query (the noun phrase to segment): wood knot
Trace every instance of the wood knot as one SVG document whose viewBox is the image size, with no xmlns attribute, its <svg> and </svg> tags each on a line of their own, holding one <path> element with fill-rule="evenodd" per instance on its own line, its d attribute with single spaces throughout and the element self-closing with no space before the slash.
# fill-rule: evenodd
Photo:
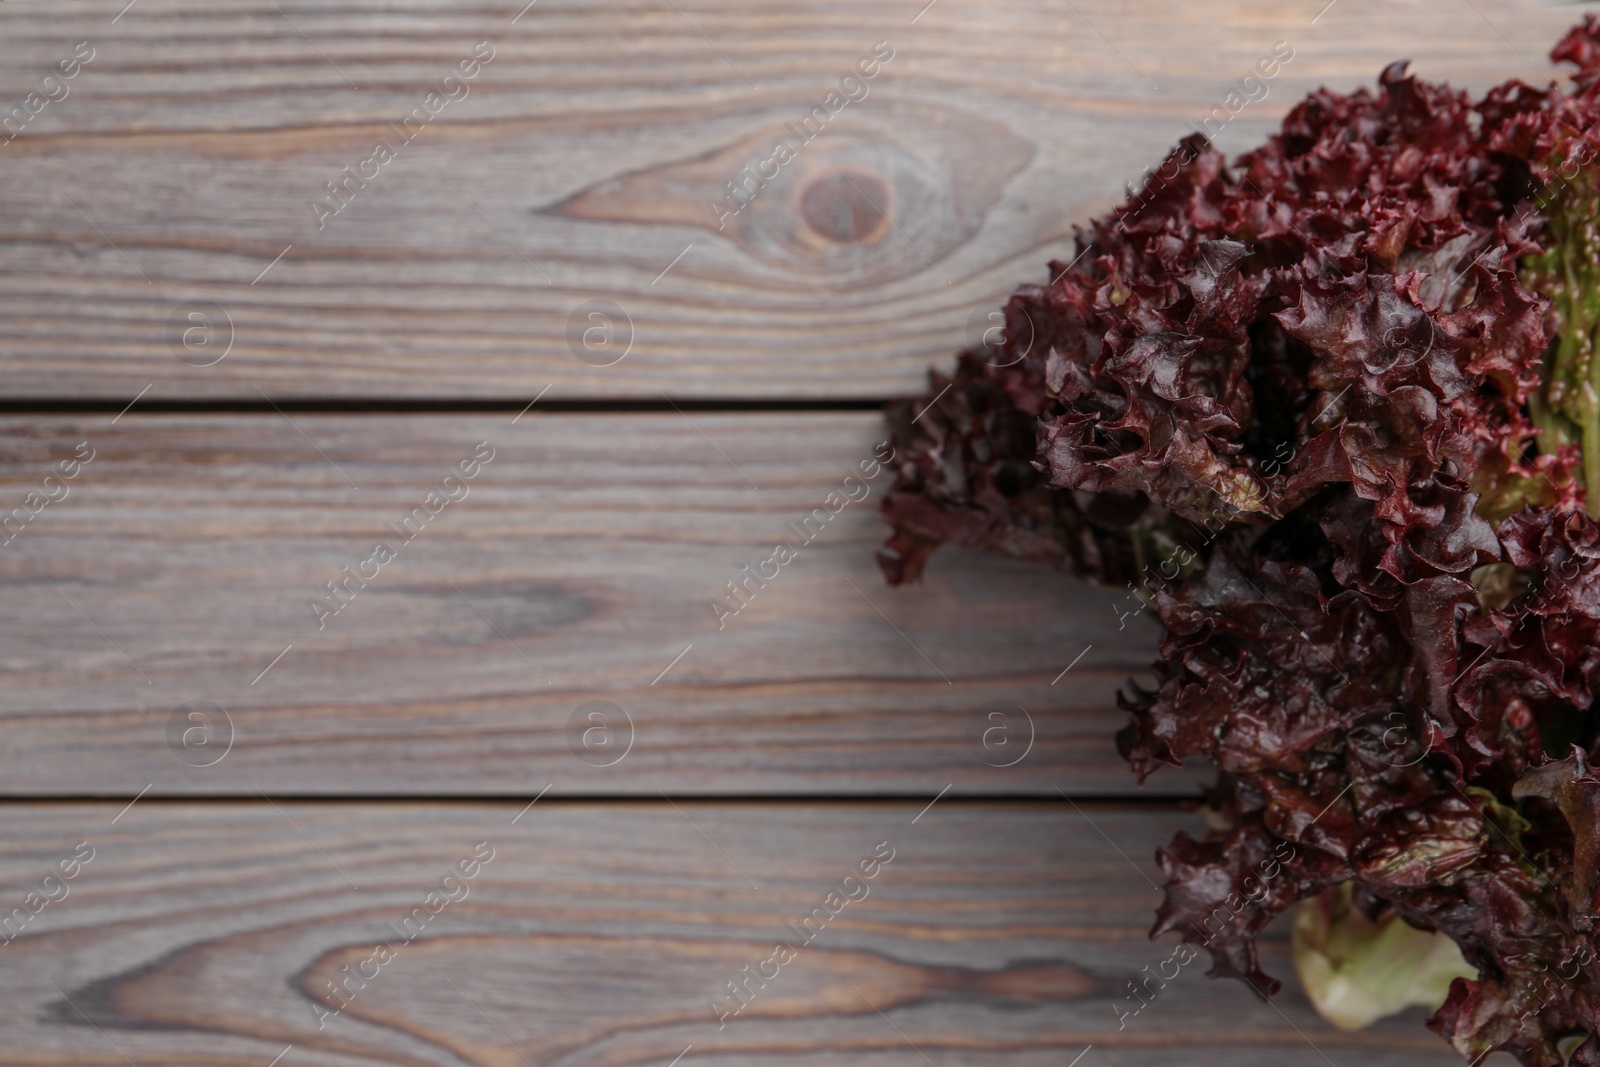
<svg viewBox="0 0 1600 1067">
<path fill-rule="evenodd" d="M 892 192 L 890 185 L 877 174 L 857 168 L 837 168 L 818 175 L 806 187 L 800 197 L 800 213 L 806 224 L 819 235 L 833 242 L 867 244 L 881 239 L 889 229 L 886 212 L 892 210 L 890 203 Z"/>
<path fill-rule="evenodd" d="M 880 107 L 813 141 L 797 133 L 792 123 L 773 122 L 736 141 L 685 159 L 667 160 L 600 180 L 537 212 L 598 222 L 696 226 L 712 233 L 760 266 L 809 275 L 808 284 L 820 289 L 855 290 L 937 270 L 934 265 L 974 238 L 1010 180 L 1033 158 L 1030 144 L 986 117 L 952 109 L 884 100 Z M 640 263 L 654 278 L 662 264 L 653 255 Z M 935 274 L 935 285 L 951 279 Z"/>
</svg>

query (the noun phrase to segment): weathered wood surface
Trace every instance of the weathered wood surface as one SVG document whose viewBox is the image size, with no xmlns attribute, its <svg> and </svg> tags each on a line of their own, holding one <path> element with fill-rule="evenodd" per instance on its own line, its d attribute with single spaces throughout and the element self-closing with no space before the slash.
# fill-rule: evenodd
<svg viewBox="0 0 1600 1067">
<path fill-rule="evenodd" d="M 949 360 L 977 315 L 1071 249 L 1072 226 L 1103 207 L 1193 124 L 1203 120 L 1280 40 L 1295 58 L 1221 132 L 1229 151 L 1250 145 L 1309 87 L 1362 85 L 1402 52 L 1425 74 L 1479 87 L 1515 74 L 1534 81 L 1550 73 L 1543 54 L 1579 9 L 1556 0 L 1474 0 L 1469 4 L 1383 0 L 1209 0 L 1159 5 L 1059 0 L 924 0 L 765 5 L 738 0 L 559 2 L 482 3 L 140 0 L 113 21 L 124 0 L 0 4 L 0 114 L 23 103 L 51 67 L 87 40 L 96 57 L 0 151 L 0 322 L 6 323 L 0 370 L 8 397 L 227 397 L 530 397 L 551 384 L 556 396 L 882 397 L 916 388 L 928 362 Z M 356 167 L 479 41 L 491 42 L 495 58 L 364 186 L 323 228 L 309 205 L 346 166 Z M 725 227 L 707 205 L 745 165 L 755 166 L 883 40 L 895 55 Z M 617 365 L 595 368 L 573 354 L 593 300 L 610 300 L 631 321 L 632 348 Z M 590 360 L 604 363 L 625 346 L 620 333 Z M 197 302 L 223 309 L 191 323 Z"/>
<path fill-rule="evenodd" d="M 0 746 L 8 754 L 0 789 L 11 795 L 255 794 L 256 785 L 281 793 L 414 795 L 555 794 L 853 794 L 1016 793 L 1131 794 L 1136 788 L 1111 739 L 1126 720 L 1113 696 L 1155 658 L 1155 630 L 1126 591 L 1096 590 L 1039 567 L 955 550 L 938 556 L 922 587 L 885 588 L 872 557 L 885 532 L 874 512 L 890 476 L 860 477 L 882 430 L 878 414 L 528 414 L 521 416 L 138 415 L 0 417 L 0 518 L 36 491 L 61 494 L 0 548 L 0 591 L 7 608 L 0 654 Z M 781 540 L 799 551 L 737 614 L 719 619 L 711 602 L 739 605 L 726 586 L 769 558 Z M 447 504 L 406 544 L 394 529 L 441 488 L 465 498 Z M 635 732 L 589 733 L 586 704 L 599 699 L 626 711 Z M 482 441 L 494 456 L 471 480 L 443 481 Z M 336 615 L 314 610 L 347 568 L 358 577 Z M 94 456 L 66 483 L 44 481 L 84 441 Z M 1193 777 L 1157 775 L 1152 791 L 1192 793 Z M 225 711 L 189 721 L 179 710 L 199 700 Z M 867 494 L 831 516 L 830 493 Z M 365 567 L 379 541 L 395 550 L 390 563 Z"/>
<path fill-rule="evenodd" d="M 9 806 L 0 855 L 0 903 L 8 913 L 86 841 L 94 856 L 3 949 L 0 1059 L 15 1067 L 197 1064 L 260 1067 L 330 1067 L 347 1064 L 611 1067 L 715 1064 L 1087 1067 L 1158 1063 L 1275 1067 L 1460 1063 L 1411 1013 L 1359 1035 L 1340 1034 L 1315 1018 L 1290 981 L 1274 1004 L 1261 1004 L 1242 984 L 1205 978 L 1203 957 L 1190 963 L 1119 1031 L 1116 1005 L 1136 1005 L 1125 984 L 1172 957 L 1175 941 L 1145 939 L 1158 894 L 1154 846 L 1199 820 L 1167 806 L 969 803 L 947 799 L 919 815 L 920 803 L 541 803 L 517 817 L 522 803 L 136 803 Z M 748 965 L 754 973 L 786 937 L 799 951 L 721 1028 L 711 1006 Z M 430 915 L 396 931 L 457 862 L 490 853 L 472 877 L 446 884 Z M 789 929 L 818 908 L 837 911 L 807 945 Z M 1265 944 L 1268 971 L 1290 978 L 1281 930 Z M 843 881 L 865 859 L 893 852 L 871 880 Z M 828 906 L 835 890 L 861 899 Z"/>
</svg>

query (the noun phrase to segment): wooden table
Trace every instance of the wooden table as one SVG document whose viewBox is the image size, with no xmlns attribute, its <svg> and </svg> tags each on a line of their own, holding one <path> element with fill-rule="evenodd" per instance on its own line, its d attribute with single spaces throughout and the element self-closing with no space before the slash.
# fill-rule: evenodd
<svg viewBox="0 0 1600 1067">
<path fill-rule="evenodd" d="M 712 606 L 873 454 L 883 399 L 919 388 L 1013 287 L 1072 254 L 1072 229 L 1207 116 L 1230 152 L 1253 144 L 1309 87 L 1365 85 L 1395 55 L 1466 86 L 1550 75 L 1543 52 L 1580 10 L 1553 0 L 1201 0 L 1185 5 L 1089 0 L 479 2 L 63 0 L 0 6 L 0 134 L 3 508 L 23 508 L 2 534 L 4 833 L 0 838 L 0 1060 L 9 1065 L 809 1065 L 1442 1064 L 1457 1062 L 1412 1013 L 1357 1035 L 1330 1030 L 1295 990 L 1280 928 L 1263 951 L 1288 988 L 1270 1005 L 1191 966 L 1136 1017 L 1117 1019 L 1128 981 L 1171 951 L 1144 938 L 1160 893 L 1154 847 L 1199 821 L 1179 807 L 1202 773 L 1165 773 L 1140 792 L 1113 751 L 1114 690 L 1149 665 L 1156 635 L 1142 618 L 1118 628 L 1118 596 L 1013 563 L 949 550 L 917 589 L 886 590 L 873 565 L 881 475 L 731 617 Z M 1214 110 L 1281 41 L 1294 56 L 1235 113 Z"/>
</svg>

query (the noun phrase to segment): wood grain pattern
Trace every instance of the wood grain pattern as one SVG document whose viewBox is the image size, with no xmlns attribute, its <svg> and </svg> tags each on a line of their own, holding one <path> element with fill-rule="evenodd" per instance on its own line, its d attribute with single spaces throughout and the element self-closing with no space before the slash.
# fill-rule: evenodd
<svg viewBox="0 0 1600 1067">
<path fill-rule="evenodd" d="M 1265 943 L 1267 969 L 1289 980 L 1274 1004 L 1261 1004 L 1242 984 L 1208 979 L 1197 959 L 1119 1030 L 1116 1010 L 1131 979 L 1171 956 L 1174 942 L 1145 939 L 1158 896 L 1152 849 L 1178 828 L 1197 829 L 1198 819 L 1163 806 L 967 803 L 946 799 L 918 818 L 920 804 L 744 803 L 540 803 L 511 824 L 522 804 L 139 803 L 116 819 L 121 804 L 12 805 L 0 851 L 0 902 L 9 911 L 82 841 L 95 850 L 60 900 L 48 905 L 3 949 L 0 1058 L 17 1067 L 199 1064 L 262 1067 L 342 1067 L 346 1064 L 611 1067 L 712 1064 L 1062 1067 L 1092 1045 L 1081 1064 L 1276 1067 L 1460 1063 L 1412 1012 L 1360 1034 L 1340 1034 L 1319 1021 L 1296 992 L 1279 932 Z M 747 1007 L 720 1027 L 711 1004 L 785 938 L 797 942 L 797 955 L 762 986 L 748 985 Z M 813 912 L 865 857 L 893 856 L 805 943 L 788 928 Z M 401 924 L 482 841 L 494 855 L 469 878 L 444 887 L 453 900 L 408 928 Z"/>
<path fill-rule="evenodd" d="M 0 500 L 15 508 L 84 440 L 95 452 L 59 502 L 48 504 L 0 550 L 0 592 L 8 608 L 0 650 L 0 744 L 9 755 L 0 789 L 11 795 L 214 794 L 254 796 L 256 784 L 279 793 L 416 795 L 555 794 L 758 793 L 851 794 L 1020 793 L 1128 794 L 1136 788 L 1111 739 L 1124 722 L 1113 695 L 1155 658 L 1150 617 L 1118 618 L 1138 602 L 1028 565 L 953 550 L 937 558 L 923 587 L 886 589 L 872 558 L 885 533 L 874 512 L 889 477 L 844 483 L 872 454 L 882 426 L 878 414 L 541 415 L 536 408 L 513 425 L 509 416 L 153 416 L 0 418 Z M 407 544 L 394 531 L 482 440 L 495 457 Z M 720 619 L 710 606 L 782 541 L 799 551 L 736 615 Z M 615 766 L 596 767 L 627 747 L 623 735 L 591 734 L 587 762 L 574 754 L 588 701 L 611 701 L 633 720 L 633 746 Z M 214 767 L 190 766 L 225 750 L 226 734 L 170 732 L 193 701 L 214 702 L 231 720 L 233 747 Z M 396 552 L 365 585 L 345 585 L 347 606 L 326 616 L 327 584 L 359 572 L 380 540 Z M 1152 791 L 1191 793 L 1194 777 L 1158 774 Z M 868 494 L 830 518 L 828 495 Z"/>
<path fill-rule="evenodd" d="M 1106 206 L 1280 40 L 1296 50 L 1265 98 L 1232 117 L 1218 140 L 1230 152 L 1252 144 L 1309 87 L 1365 85 L 1402 50 L 1423 74 L 1479 87 L 1515 74 L 1536 81 L 1549 73 L 1543 54 L 1578 10 L 1560 1 L 1206 0 L 1157 7 L 1095 0 L 945 0 L 920 13 L 924 0 L 750 4 L 742 0 L 545 2 L 510 2 L 143 0 L 113 22 L 117 2 L 0 5 L 0 116 L 23 102 L 51 66 L 86 39 L 96 58 L 0 152 L 7 208 L 0 220 L 0 367 L 9 397 L 223 397 L 530 397 L 549 385 L 565 397 L 878 397 L 910 391 L 961 345 L 970 319 L 1071 251 L 1072 225 Z M 895 51 L 858 102 L 847 105 L 729 223 L 706 206 L 745 165 L 755 166 L 882 40 Z M 322 228 L 309 203 L 373 151 L 479 40 L 496 49 L 463 100 L 447 105 Z M 621 308 L 608 356 L 632 343 L 622 363 L 596 368 L 572 353 L 596 299 Z M 229 346 L 221 363 L 193 367 L 174 355 L 196 301 L 216 306 L 204 360 Z"/>
</svg>

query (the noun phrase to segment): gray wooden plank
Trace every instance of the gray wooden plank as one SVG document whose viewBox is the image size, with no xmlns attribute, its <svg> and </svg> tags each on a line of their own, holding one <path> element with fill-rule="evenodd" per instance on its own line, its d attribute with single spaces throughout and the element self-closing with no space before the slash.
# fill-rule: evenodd
<svg viewBox="0 0 1600 1067">
<path fill-rule="evenodd" d="M 938 557 L 922 587 L 886 589 L 872 557 L 885 532 L 874 513 L 889 476 L 866 477 L 883 430 L 878 414 L 693 414 L 469 416 L 317 415 L 141 416 L 0 418 L 0 518 L 43 494 L 61 495 L 0 544 L 0 584 L 8 609 L 0 651 L 0 742 L 11 757 L 0 790 L 10 795 L 254 794 L 255 785 L 300 794 L 475 795 L 535 791 L 551 783 L 562 793 L 858 794 L 1017 793 L 1129 794 L 1136 788 L 1111 739 L 1125 721 L 1113 695 L 1155 658 L 1150 616 L 1118 619 L 1127 591 L 1096 590 L 1036 566 L 952 550 Z M 45 480 L 82 445 L 94 455 L 69 481 Z M 1195 777 L 1164 773 L 1149 788 L 1190 794 Z M 461 461 L 493 451 L 474 478 L 445 480 Z M 779 541 L 798 552 L 790 563 L 764 568 Z M 461 496 L 429 517 L 432 492 Z M 389 563 L 372 562 L 379 541 L 395 554 Z"/>
<path fill-rule="evenodd" d="M 1070 257 L 1072 227 L 1108 205 L 1182 134 L 1209 119 L 1230 152 L 1252 145 L 1309 88 L 1370 86 L 1379 70 L 1404 53 L 1422 74 L 1480 88 L 1509 76 L 1546 77 L 1545 52 L 1579 9 L 1557 0 L 1478 0 L 1471 4 L 1338 0 L 1201 0 L 1181 5 L 1080 0 L 943 0 L 919 14 L 925 0 L 784 3 L 543 0 L 514 22 L 522 0 L 441 4 L 419 0 L 298 0 L 282 3 L 141 0 L 118 19 L 109 0 L 0 5 L 0 115 L 21 104 L 81 41 L 96 54 L 0 151 L 0 314 L 8 339 L 0 358 L 7 395 L 127 399 L 151 385 L 150 397 L 371 396 L 620 396 L 879 397 L 916 389 L 927 363 L 949 361 L 979 317 L 1019 283 L 1043 279 L 1048 257 Z M 495 54 L 409 143 L 394 130 L 481 41 Z M 789 133 L 882 43 L 894 53 L 808 144 Z M 796 156 L 730 220 L 707 207 L 747 165 L 759 169 L 787 136 Z M 322 220 L 310 205 L 387 138 L 397 157 L 347 186 L 348 206 Z M 1228 94 L 1282 41 L 1294 57 L 1234 115 Z M 611 345 L 577 358 L 594 300 L 617 308 Z"/>
<path fill-rule="evenodd" d="M 566 803 L 551 796 L 516 819 L 521 804 L 140 802 L 118 816 L 120 804 L 5 805 L 8 832 L 0 846 L 0 902 L 13 908 L 74 854 L 94 853 L 4 948 L 0 1056 L 15 1066 L 174 1064 L 301 1067 L 559 1064 L 563 1066 L 701 1064 L 1062 1067 L 1073 1062 L 1121 1067 L 1154 1062 L 1251 1067 L 1368 1063 L 1376 1066 L 1459 1063 L 1413 1012 L 1361 1034 L 1340 1034 L 1316 1018 L 1296 990 L 1278 933 L 1268 936 L 1268 968 L 1288 981 L 1274 1004 L 1262 1004 L 1240 983 L 1205 978 L 1201 959 L 1187 965 L 1137 1016 L 1117 1021 L 1127 982 L 1172 955 L 1173 943 L 1145 939 L 1157 895 L 1151 850 L 1179 827 L 1198 831 L 1198 819 L 1163 806 L 968 803 L 946 799 L 917 819 L 920 803 Z M 723 1019 L 711 1006 L 748 967 L 769 977 L 746 985 L 742 1011 Z M 762 967 L 784 938 L 797 944 L 790 962 Z M 844 881 L 865 860 L 875 877 Z M 443 880 L 463 860 L 472 876 Z"/>
</svg>

